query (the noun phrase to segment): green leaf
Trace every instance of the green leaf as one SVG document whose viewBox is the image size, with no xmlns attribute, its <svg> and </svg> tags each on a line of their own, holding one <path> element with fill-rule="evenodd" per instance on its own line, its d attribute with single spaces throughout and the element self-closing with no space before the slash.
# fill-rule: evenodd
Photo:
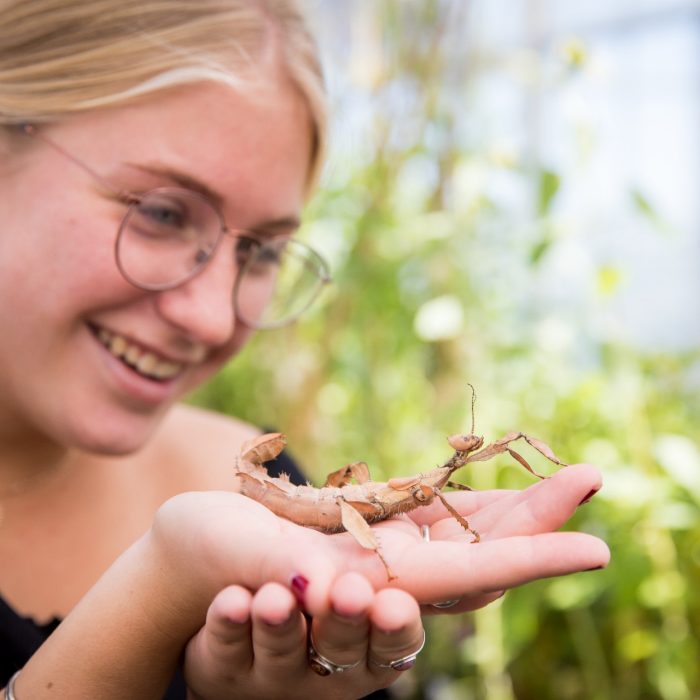
<svg viewBox="0 0 700 700">
<path fill-rule="evenodd" d="M 537 241 L 531 249 L 529 255 L 530 263 L 533 265 L 537 265 L 549 249 L 552 242 L 550 237 L 546 236 Z"/>
<path fill-rule="evenodd" d="M 640 213 L 654 222 L 658 222 L 658 215 L 648 199 L 646 197 L 640 190 L 634 189 L 631 193 L 633 203 Z"/>
<path fill-rule="evenodd" d="M 672 233 L 672 228 L 667 221 L 665 221 L 650 201 L 640 190 L 635 188 L 630 192 L 632 200 L 634 206 L 641 215 L 658 231 L 662 233 Z"/>
<path fill-rule="evenodd" d="M 538 214 L 542 216 L 546 215 L 551 207 L 552 201 L 559 190 L 561 181 L 558 174 L 548 169 L 541 169 L 538 175 Z"/>
</svg>

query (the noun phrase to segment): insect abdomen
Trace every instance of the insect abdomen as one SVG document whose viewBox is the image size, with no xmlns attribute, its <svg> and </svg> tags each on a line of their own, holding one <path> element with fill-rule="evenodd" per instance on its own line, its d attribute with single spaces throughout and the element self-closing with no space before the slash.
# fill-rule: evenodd
<svg viewBox="0 0 700 700">
<path fill-rule="evenodd" d="M 342 531 L 342 527 L 339 507 L 335 501 L 328 501 L 322 502 L 315 496 L 316 490 L 309 487 L 295 486 L 288 482 L 282 483 L 259 479 L 239 471 L 236 475 L 239 492 L 259 502 L 277 515 L 303 526 L 319 529 L 328 532 Z M 307 489 L 310 493 L 304 494 Z"/>
</svg>

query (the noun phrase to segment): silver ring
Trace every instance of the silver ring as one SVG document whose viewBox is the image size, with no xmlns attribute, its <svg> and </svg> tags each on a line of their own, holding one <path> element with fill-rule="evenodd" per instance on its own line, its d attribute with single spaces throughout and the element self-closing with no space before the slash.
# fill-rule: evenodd
<svg viewBox="0 0 700 700">
<path fill-rule="evenodd" d="M 402 671 L 410 669 L 414 664 L 419 654 L 425 646 L 426 638 L 425 630 L 423 630 L 423 639 L 418 649 L 410 654 L 395 660 L 390 661 L 387 663 L 381 663 L 370 658 L 371 663 L 380 668 L 391 669 L 397 671 Z"/>
<path fill-rule="evenodd" d="M 439 609 L 445 609 L 450 608 L 456 605 L 460 602 L 460 599 L 454 599 L 442 602 L 432 603 L 432 607 Z M 422 537 L 426 543 L 430 543 L 431 540 L 430 535 L 430 529 L 428 525 L 423 524 L 421 527 L 421 533 Z"/>
<path fill-rule="evenodd" d="M 462 601 L 459 599 L 453 599 L 445 601 L 436 603 L 432 603 L 431 606 L 438 609 L 447 609 L 453 607 Z"/>
<path fill-rule="evenodd" d="M 351 664 L 337 664 L 333 662 L 319 653 L 314 644 L 313 636 L 309 635 L 308 653 L 309 667 L 316 673 L 321 676 L 327 676 L 336 673 L 341 673 L 357 667 L 361 663 L 361 659 Z"/>
<path fill-rule="evenodd" d="M 16 700 L 16 695 L 15 697 L 14 691 L 15 683 L 19 675 L 20 671 L 16 671 L 10 679 L 5 689 L 5 696 L 6 700 Z"/>
</svg>

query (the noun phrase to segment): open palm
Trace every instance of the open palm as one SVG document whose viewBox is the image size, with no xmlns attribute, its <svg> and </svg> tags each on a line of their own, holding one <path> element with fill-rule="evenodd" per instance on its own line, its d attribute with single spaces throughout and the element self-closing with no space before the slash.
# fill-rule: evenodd
<svg viewBox="0 0 700 700">
<path fill-rule="evenodd" d="M 221 584 L 237 583 L 254 590 L 272 579 L 287 585 L 293 576 L 302 575 L 309 583 L 305 603 L 312 614 L 324 609 L 328 585 L 338 574 L 352 570 L 364 574 L 377 589 L 389 586 L 403 588 L 423 604 L 460 598 L 456 612 L 481 606 L 507 589 L 538 579 L 606 566 L 610 555 L 606 544 L 596 537 L 579 532 L 556 532 L 574 513 L 579 504 L 600 488 L 601 476 L 597 469 L 588 465 L 572 465 L 522 491 L 453 492 L 446 497 L 482 537 L 477 545 L 439 502 L 374 525 L 384 556 L 397 578 L 390 581 L 377 554 L 361 547 L 349 533 L 329 535 L 305 528 L 278 517 L 257 502 L 236 494 L 222 492 L 186 494 L 177 497 L 162 510 L 161 524 L 175 539 L 189 539 L 201 562 L 219 574 Z M 428 525 L 431 542 L 426 542 L 421 533 L 421 525 Z"/>
</svg>

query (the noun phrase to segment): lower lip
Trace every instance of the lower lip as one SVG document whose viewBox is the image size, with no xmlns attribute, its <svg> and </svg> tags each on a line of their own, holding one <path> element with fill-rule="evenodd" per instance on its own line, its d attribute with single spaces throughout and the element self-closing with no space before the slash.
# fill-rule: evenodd
<svg viewBox="0 0 700 700">
<path fill-rule="evenodd" d="M 99 351 L 103 361 L 108 371 L 109 377 L 120 393 L 124 394 L 142 404 L 156 406 L 171 401 L 176 398 L 178 385 L 177 376 L 171 379 L 155 381 L 140 375 L 111 353 L 91 332 L 91 336 Z"/>
</svg>

